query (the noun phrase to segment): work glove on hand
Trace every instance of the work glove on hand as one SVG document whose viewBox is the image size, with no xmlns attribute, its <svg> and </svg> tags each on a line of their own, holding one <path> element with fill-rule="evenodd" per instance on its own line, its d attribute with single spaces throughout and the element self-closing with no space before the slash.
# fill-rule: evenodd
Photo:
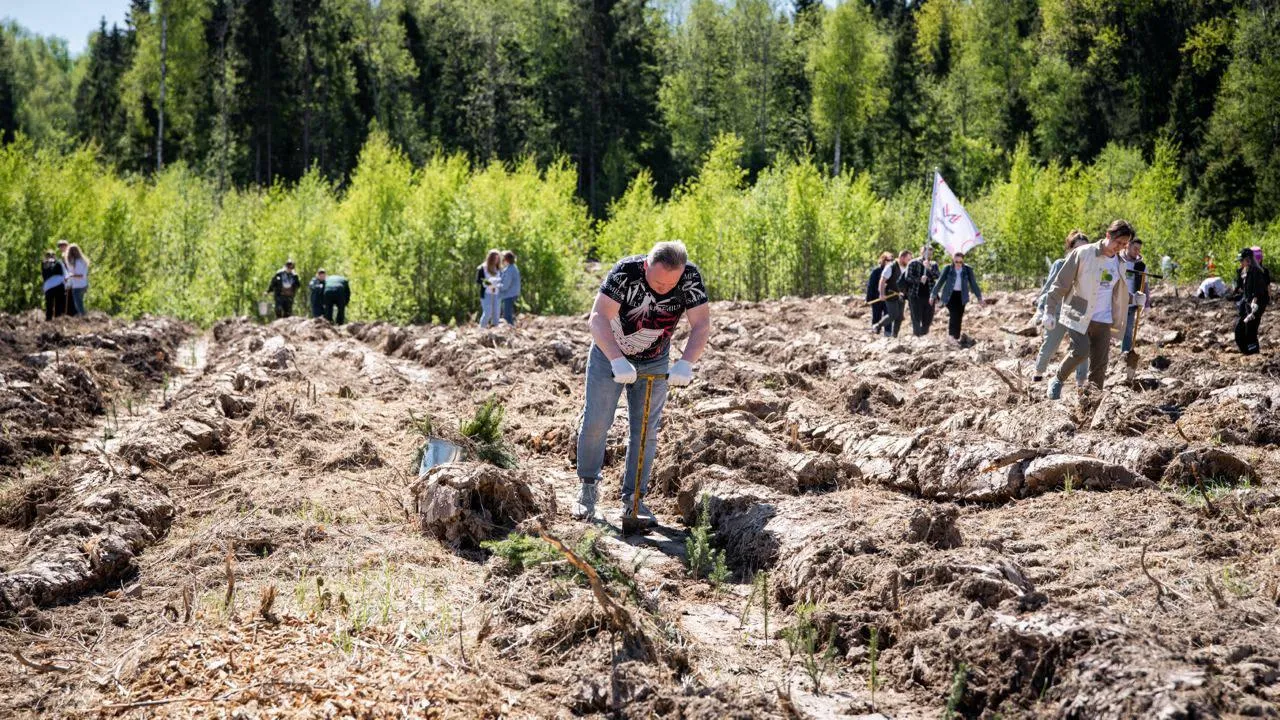
<svg viewBox="0 0 1280 720">
<path fill-rule="evenodd" d="M 1045 314 L 1043 320 L 1044 327 L 1048 330 L 1052 330 L 1056 327 L 1057 321 L 1055 317 L 1049 314 Z"/>
<path fill-rule="evenodd" d="M 1145 305 L 1147 298 L 1146 293 L 1141 292 L 1133 293 L 1133 304 L 1140 307 L 1146 306 Z"/>
<path fill-rule="evenodd" d="M 669 384 L 673 386 L 686 386 L 691 383 L 694 369 L 692 364 L 682 359 L 673 364 L 669 371 L 668 378 Z"/>
<path fill-rule="evenodd" d="M 614 381 L 620 384 L 627 385 L 635 382 L 637 378 L 637 371 L 633 364 L 624 357 L 620 357 L 611 361 L 611 367 Z"/>
</svg>

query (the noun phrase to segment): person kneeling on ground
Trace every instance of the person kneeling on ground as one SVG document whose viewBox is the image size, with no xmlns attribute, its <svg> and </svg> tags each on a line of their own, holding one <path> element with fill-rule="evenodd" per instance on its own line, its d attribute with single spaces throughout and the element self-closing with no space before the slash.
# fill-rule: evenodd
<svg viewBox="0 0 1280 720">
<path fill-rule="evenodd" d="M 345 323 L 345 309 L 350 299 L 350 292 L 348 280 L 344 276 L 338 275 L 331 275 L 326 278 L 323 295 L 324 314 L 327 320 L 336 325 L 341 325 Z"/>
<path fill-rule="evenodd" d="M 1227 292 L 1226 284 L 1221 277 L 1213 276 L 1205 279 L 1200 285 L 1197 292 L 1197 298 L 1204 299 L 1218 299 L 1224 297 Z"/>
<path fill-rule="evenodd" d="M 1245 355 L 1257 354 L 1260 350 L 1258 336 L 1261 318 L 1269 302 L 1269 273 L 1258 263 L 1255 253 L 1246 247 L 1239 252 L 1240 267 L 1236 273 L 1235 292 L 1239 294 L 1238 305 L 1239 316 L 1235 329 L 1235 340 L 1241 353 Z"/>
<path fill-rule="evenodd" d="M 646 255 L 631 256 L 618 261 L 602 283 L 590 315 L 589 326 L 593 341 L 587 362 L 585 404 L 577 442 L 577 473 L 582 483 L 573 511 L 574 518 L 594 518 L 607 437 L 619 398 L 625 387 L 628 399 L 629 439 L 622 485 L 623 517 L 630 515 L 633 491 L 645 496 L 657 446 L 657 434 L 669 385 L 682 386 L 691 383 L 694 367 L 705 349 L 711 326 L 707 292 L 698 268 L 688 261 L 686 248 L 681 242 L 660 242 Z M 668 368 L 671 338 L 682 314 L 687 312 L 691 329 L 680 359 Z M 647 386 L 649 414 L 644 447 L 639 448 Z M 655 519 L 645 504 L 640 503 L 637 520 L 650 525 Z M 637 453 L 644 453 L 643 477 L 635 478 Z M 636 382 L 640 376 L 651 376 L 647 382 Z"/>
<path fill-rule="evenodd" d="M 983 302 L 981 291 L 976 281 L 973 269 L 964 263 L 965 253 L 954 253 L 952 264 L 943 269 L 932 291 L 932 301 L 935 305 L 943 294 L 948 298 L 946 304 L 949 313 L 948 334 L 957 343 L 961 341 L 964 310 L 969 301 L 970 290 L 979 303 Z"/>
<path fill-rule="evenodd" d="M 1066 327 L 1055 319 L 1052 329 L 1046 330 L 1034 368 L 1033 381 L 1038 382 L 1042 379 L 1049 362 L 1056 353 L 1067 331 Z M 1046 315 L 1048 295 L 1066 259 L 1066 254 L 1051 265 L 1048 277 L 1038 298 L 1036 324 L 1040 324 Z M 1089 243 L 1087 236 L 1081 230 L 1072 230 L 1067 236 L 1065 243 L 1065 253 L 1068 254 L 1077 248 Z M 1079 387 L 1087 381 L 1088 364 L 1087 360 L 1076 367 L 1076 380 Z"/>
<path fill-rule="evenodd" d="M 1060 322 L 1066 326 L 1071 343 L 1071 353 L 1060 365 L 1054 379 L 1050 382 L 1047 395 L 1051 399 L 1060 399 L 1063 381 L 1083 362 L 1089 361 L 1091 383 L 1101 391 L 1104 385 L 1112 336 L 1124 332 L 1125 316 L 1121 309 L 1127 308 L 1131 300 L 1140 305 L 1145 302 L 1145 294 L 1139 293 L 1131 296 L 1128 286 L 1123 280 L 1117 254 L 1126 247 L 1135 234 L 1129 222 L 1117 220 L 1110 225 L 1104 238 L 1097 242 L 1082 246 L 1069 253 L 1049 293 L 1043 323 L 1050 331 Z"/>
<path fill-rule="evenodd" d="M 315 318 L 325 316 L 324 297 L 324 293 L 326 278 L 326 271 L 322 268 L 317 270 L 315 275 L 309 284 L 310 317 Z"/>
</svg>

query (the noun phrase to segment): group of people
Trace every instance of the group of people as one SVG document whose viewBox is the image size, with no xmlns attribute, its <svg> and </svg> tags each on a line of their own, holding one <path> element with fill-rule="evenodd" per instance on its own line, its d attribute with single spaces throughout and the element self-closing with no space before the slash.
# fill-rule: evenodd
<svg viewBox="0 0 1280 720">
<path fill-rule="evenodd" d="M 953 254 L 951 263 L 942 268 L 932 258 L 932 247 L 926 244 L 922 249 L 919 257 L 914 259 L 910 250 L 902 250 L 896 258 L 889 252 L 881 253 L 878 267 L 873 270 L 867 283 L 866 298 L 872 309 L 872 332 L 897 337 L 906 312 L 910 311 L 912 334 L 920 337 L 929 333 L 938 303 L 943 302 L 949 313 L 948 336 L 957 344 L 961 339 L 964 310 L 972 298 L 983 303 L 981 290 L 972 267 L 965 264 L 965 255 L 961 251 Z"/>
<path fill-rule="evenodd" d="M 57 251 L 49 250 L 44 253 L 42 264 L 43 291 L 45 302 L 45 313 L 47 321 L 66 315 L 72 316 L 85 314 L 85 297 L 89 284 L 88 280 L 90 263 L 80 247 L 65 240 L 58 240 Z"/>
<path fill-rule="evenodd" d="M 510 325 L 515 326 L 515 311 L 516 303 L 521 293 L 521 275 L 518 267 L 516 254 L 510 250 L 501 251 L 494 248 L 488 252 L 484 263 L 477 267 L 475 281 L 478 285 L 481 303 L 480 327 L 496 327 L 500 319 Z"/>
<path fill-rule="evenodd" d="M 345 324 L 345 310 L 350 300 L 350 288 L 348 279 L 341 275 L 329 275 L 323 268 L 318 268 L 308 287 L 311 318 L 324 317 L 330 322 L 338 325 Z M 295 272 L 295 262 L 290 258 L 273 276 L 268 287 L 268 293 L 273 294 L 275 318 L 286 318 L 292 315 L 294 300 L 301 285 L 299 276 Z"/>
<path fill-rule="evenodd" d="M 1063 339 L 1070 340 L 1070 352 L 1058 367 L 1046 390 L 1049 398 L 1058 400 L 1065 380 L 1074 372 L 1078 386 L 1090 383 L 1100 390 L 1104 384 L 1111 344 L 1118 336 L 1122 353 L 1132 353 L 1140 311 L 1149 305 L 1147 268 L 1142 258 L 1142 242 L 1128 221 L 1115 220 L 1102 238 L 1092 243 L 1080 230 L 1074 230 L 1065 238 L 1065 256 L 1055 262 L 1037 300 L 1036 321 L 1046 329 L 1034 370 L 1033 381 L 1040 381 Z M 1238 310 L 1235 338 L 1240 353 L 1248 355 L 1259 353 L 1258 332 L 1262 315 L 1269 303 L 1269 273 L 1261 266 L 1260 249 L 1245 248 L 1239 252 L 1235 288 Z"/>
</svg>

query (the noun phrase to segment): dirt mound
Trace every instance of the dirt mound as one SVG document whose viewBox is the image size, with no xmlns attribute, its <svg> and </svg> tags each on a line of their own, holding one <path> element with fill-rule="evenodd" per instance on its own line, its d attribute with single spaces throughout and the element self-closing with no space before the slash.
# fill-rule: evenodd
<svg viewBox="0 0 1280 720">
<path fill-rule="evenodd" d="M 872 337 L 867 307 L 856 299 L 825 297 L 713 305 L 711 347 L 689 385 L 669 395 L 648 502 L 663 524 L 646 535 L 620 535 L 617 502 L 626 438 L 624 407 L 609 434 L 600 493 L 603 521 L 592 526 L 568 518 L 577 487 L 573 456 L 589 338 L 583 318 L 522 318 L 518 328 L 330 324 L 298 317 L 261 326 L 241 319 L 217 324 L 208 340 L 207 364 L 82 450 L 25 467 L 21 483 L 3 489 L 15 509 L 0 562 L 16 579 L 56 552 L 70 569 L 90 566 L 79 544 L 122 527 L 121 545 L 79 591 L 70 580 L 58 605 L 40 606 L 39 591 L 14 582 L 18 622 L 47 630 L 14 638 L 29 663 L 0 666 L 0 681 L 18 714 L 126 714 L 135 702 L 174 716 L 201 717 L 213 697 L 225 714 L 439 714 L 461 716 L 936 717 L 948 703 L 963 717 L 1266 717 L 1280 714 L 1280 664 L 1272 635 L 1280 610 L 1280 501 L 1275 360 L 1233 354 L 1224 305 L 1157 298 L 1138 340 L 1143 360 L 1132 381 L 1117 357 L 1104 394 L 1067 388 L 1057 402 L 1029 375 L 1039 339 L 1026 331 L 1029 295 L 992 294 L 999 302 L 969 309 L 966 340 Z M 419 482 L 415 460 L 426 436 L 450 436 L 491 396 L 505 403 L 505 440 L 515 451 L 517 470 L 469 464 L 438 467 Z M 106 333 L 96 329 L 28 340 L 4 378 L 78 386 L 70 362 L 96 383 L 108 415 L 114 386 L 78 357 L 113 352 Z M 105 462 L 119 474 L 95 481 L 123 498 L 103 521 L 82 503 L 99 496 L 75 484 Z M 83 518 L 41 541 L 58 517 Z M 1263 343 L 1280 343 L 1280 325 L 1266 325 Z M 173 507 L 163 530 L 161 499 Z"/>
<path fill-rule="evenodd" d="M 29 531 L 25 545 L 26 550 L 0 578 L 0 622 L 12 622 L 15 617 L 31 617 L 34 608 L 68 601 L 87 591 L 106 588 L 137 571 L 136 555 L 164 535 L 173 519 L 174 505 L 163 489 L 135 476 L 117 474 L 111 467 L 86 470 L 58 498 L 57 508 Z"/>
<path fill-rule="evenodd" d="M 4 416 L 5 431 L 0 438 L 0 479 L 16 477 L 23 462 L 66 449 L 80 440 L 79 434 L 103 414 L 119 417 L 130 413 L 133 405 L 143 405 L 145 393 L 176 372 L 178 347 L 191 332 L 189 325 L 162 318 L 146 318 L 130 323 L 95 314 L 82 318 L 65 318 L 46 323 L 42 315 L 34 312 L 18 316 L 0 314 L 0 394 L 0 415 Z"/>
<path fill-rule="evenodd" d="M 449 545 L 475 547 L 483 540 L 505 535 L 521 522 L 539 516 L 553 516 L 556 510 L 555 494 L 547 484 L 519 471 L 512 471 L 482 464 L 455 464 L 432 467 L 410 491 L 418 511 L 420 527 Z"/>
</svg>

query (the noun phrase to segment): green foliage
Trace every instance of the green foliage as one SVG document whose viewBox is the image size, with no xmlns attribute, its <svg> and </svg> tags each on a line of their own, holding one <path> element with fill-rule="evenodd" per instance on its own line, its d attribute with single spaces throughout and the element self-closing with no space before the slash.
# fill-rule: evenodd
<svg viewBox="0 0 1280 720">
<path fill-rule="evenodd" d="M 501 557 L 516 574 L 541 564 L 559 559 L 560 555 L 558 551 L 543 540 L 520 533 L 512 533 L 502 540 L 482 541 L 481 547 L 495 555 Z"/>
<path fill-rule="evenodd" d="M 505 413 L 505 408 L 496 396 L 492 396 L 479 406 L 471 418 L 463 421 L 460 426 L 460 433 L 475 444 L 477 456 L 481 460 L 505 469 L 511 469 L 517 466 L 518 460 L 514 452 L 504 440 L 501 424 Z"/>
<path fill-rule="evenodd" d="M 740 617 L 740 624 L 745 624 L 753 603 L 758 603 L 763 625 L 763 637 L 767 642 L 770 638 L 769 629 L 769 613 L 771 605 L 771 594 L 769 582 L 769 573 L 765 571 L 760 571 L 753 576 L 752 588 Z"/>
<path fill-rule="evenodd" d="M 715 550 L 712 545 L 714 534 L 711 530 L 708 507 L 709 499 L 704 495 L 701 500 L 697 521 L 686 541 L 686 561 L 691 575 L 696 579 L 705 577 L 717 588 L 729 578 L 730 574 L 723 550 Z"/>
<path fill-rule="evenodd" d="M 968 675 L 968 668 L 966 664 L 958 661 L 953 675 L 953 679 L 943 716 L 943 720 L 951 720 L 960 716 L 959 712 L 967 685 Z"/>
<path fill-rule="evenodd" d="M 811 681 L 813 692 L 821 693 L 821 681 L 836 653 L 835 632 L 836 628 L 832 626 L 824 643 L 814 622 L 815 604 L 803 602 L 796 605 L 794 624 L 782 631 L 791 658 L 799 657 L 805 672 Z"/>
</svg>

